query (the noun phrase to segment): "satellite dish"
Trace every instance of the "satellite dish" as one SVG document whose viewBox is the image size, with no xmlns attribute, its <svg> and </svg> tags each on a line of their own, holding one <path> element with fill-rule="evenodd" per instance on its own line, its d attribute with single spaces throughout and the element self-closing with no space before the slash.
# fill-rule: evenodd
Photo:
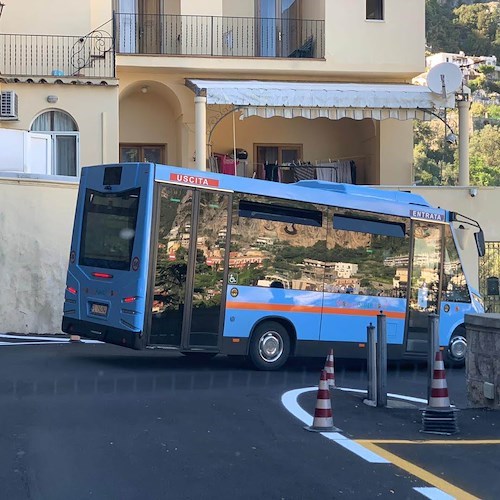
<svg viewBox="0 0 500 500">
<path fill-rule="evenodd" d="M 427 84 L 429 88 L 433 93 L 440 94 L 444 98 L 448 95 L 454 93 L 461 86 L 463 77 L 461 70 L 457 65 L 448 62 L 444 62 L 433 67 L 429 72 L 427 76 Z"/>
</svg>

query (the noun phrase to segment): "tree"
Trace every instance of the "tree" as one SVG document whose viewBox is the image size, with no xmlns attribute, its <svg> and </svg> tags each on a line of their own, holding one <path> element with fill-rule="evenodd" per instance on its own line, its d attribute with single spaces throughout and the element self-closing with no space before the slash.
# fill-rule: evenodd
<svg viewBox="0 0 500 500">
<path fill-rule="evenodd" d="M 454 18 L 453 23 L 459 28 L 458 33 L 458 42 L 461 50 L 470 55 L 495 55 L 500 58 L 500 46 L 496 43 L 500 35 L 500 10 L 497 5 L 489 3 L 477 3 L 470 5 L 462 5 L 453 10 Z"/>
<path fill-rule="evenodd" d="M 483 129 L 474 133 L 470 141 L 470 152 L 471 180 L 473 184 L 481 185 L 496 186 L 500 185 L 500 126 L 486 125 Z"/>
</svg>

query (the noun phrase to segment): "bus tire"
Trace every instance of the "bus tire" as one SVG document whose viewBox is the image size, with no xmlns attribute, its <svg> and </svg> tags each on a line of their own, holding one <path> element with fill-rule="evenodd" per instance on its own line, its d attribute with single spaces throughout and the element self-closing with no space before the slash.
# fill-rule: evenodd
<svg viewBox="0 0 500 500">
<path fill-rule="evenodd" d="M 447 349 L 445 350 L 446 356 L 446 361 L 449 366 L 454 367 L 463 367 L 465 363 L 467 344 L 465 327 L 461 326 L 456 328 L 450 339 Z"/>
<path fill-rule="evenodd" d="M 289 357 L 290 351 L 290 338 L 288 332 L 284 326 L 277 322 L 273 321 L 266 321 L 257 326 L 252 336 L 249 348 L 249 360 L 254 367 L 259 370 L 276 370 L 283 366 Z"/>
</svg>

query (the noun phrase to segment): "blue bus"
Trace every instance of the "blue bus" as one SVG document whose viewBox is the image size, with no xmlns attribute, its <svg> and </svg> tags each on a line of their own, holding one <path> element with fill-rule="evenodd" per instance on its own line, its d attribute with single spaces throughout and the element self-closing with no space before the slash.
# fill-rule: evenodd
<svg viewBox="0 0 500 500">
<path fill-rule="evenodd" d="M 382 310 L 387 318 L 388 359 L 418 358 L 425 356 L 429 313 L 438 314 L 440 344 L 450 362 L 463 364 L 466 346 L 464 314 L 485 312 L 478 291 L 471 287 L 463 270 L 456 232 L 473 225 L 479 254 L 484 253 L 484 238 L 477 221 L 430 205 L 418 194 L 313 180 L 286 184 L 148 163 L 125 163 L 82 168 L 69 260 L 62 327 L 66 333 L 136 349 L 151 347 L 174 348 L 187 355 L 210 357 L 218 353 L 247 357 L 257 369 L 272 370 L 281 367 L 290 356 L 323 356 L 333 346 L 337 357 L 365 357 L 366 328 Z"/>
</svg>

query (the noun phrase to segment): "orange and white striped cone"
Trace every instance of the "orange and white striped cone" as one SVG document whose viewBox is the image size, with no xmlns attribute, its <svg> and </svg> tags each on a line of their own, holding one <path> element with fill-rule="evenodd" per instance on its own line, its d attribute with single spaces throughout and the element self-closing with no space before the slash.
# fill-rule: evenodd
<svg viewBox="0 0 500 500">
<path fill-rule="evenodd" d="M 433 378 L 431 385 L 431 392 L 428 404 L 428 408 L 435 408 L 450 409 L 450 402 L 446 380 L 443 356 L 441 350 L 436 352 L 434 367 Z"/>
<path fill-rule="evenodd" d="M 457 409 L 451 407 L 445 375 L 444 365 L 442 351 L 436 352 L 433 374 L 433 378 L 431 384 L 431 391 L 427 407 L 422 411 L 422 427 L 421 432 L 446 435 L 450 435 L 455 434 L 459 431 L 457 421 Z"/>
<path fill-rule="evenodd" d="M 335 388 L 335 383 L 334 360 L 334 352 L 331 348 L 330 352 L 327 357 L 324 369 L 327 375 L 327 377 L 328 387 L 333 388 Z"/>
<path fill-rule="evenodd" d="M 330 391 L 328 386 L 326 370 L 322 370 L 318 388 L 316 404 L 312 426 L 306 426 L 305 429 L 309 431 L 318 432 L 326 432 L 337 431 L 340 430 L 333 426 L 333 416 L 332 412 Z"/>
</svg>

